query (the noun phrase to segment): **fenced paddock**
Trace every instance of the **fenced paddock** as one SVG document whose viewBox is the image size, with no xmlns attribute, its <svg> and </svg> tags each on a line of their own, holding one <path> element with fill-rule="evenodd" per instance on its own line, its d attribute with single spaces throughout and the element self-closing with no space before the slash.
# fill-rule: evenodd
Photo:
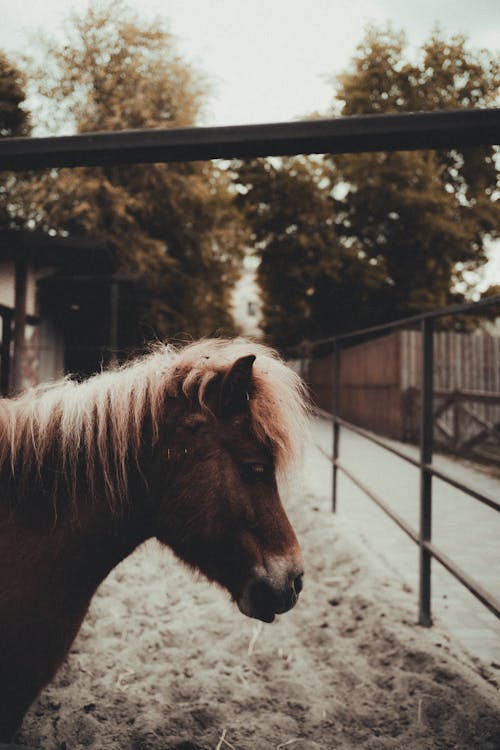
<svg viewBox="0 0 500 750">
<path fill-rule="evenodd" d="M 299 747 L 303 750 L 361 747 L 387 749 L 455 746 L 461 750 L 494 750 L 500 741 L 500 717 L 495 704 L 496 668 L 482 669 L 482 679 L 440 630 L 424 631 L 414 624 L 413 599 L 394 579 L 384 578 L 374 563 L 328 514 L 329 498 L 324 486 L 320 495 L 307 488 L 289 497 L 290 514 L 303 543 L 308 575 L 302 606 L 262 633 L 235 613 L 218 590 L 194 582 L 171 558 L 158 567 L 155 548 L 146 547 L 113 572 L 100 590 L 66 664 L 29 713 L 20 740 L 46 750 L 129 747 L 138 750 L 191 750 Z M 333 153 L 428 148 L 450 148 L 499 142 L 500 109 L 365 117 L 247 127 L 194 129 L 81 135 L 63 138 L 0 140 L 0 168 L 13 170 L 76 166 L 329 152 Z M 421 460 L 416 463 L 421 476 L 424 522 L 419 542 L 424 569 L 435 551 L 429 542 L 429 480 L 438 473 L 429 463 L 429 370 L 424 366 L 422 410 L 426 416 Z M 342 420 L 336 415 L 334 434 L 338 437 Z M 424 330 L 423 347 L 429 355 L 428 335 Z M 334 408 L 338 402 L 338 389 L 334 390 Z M 335 454 L 335 473 L 341 467 Z"/>
<path fill-rule="evenodd" d="M 426 149 L 449 149 L 498 143 L 500 128 L 500 109 L 481 109 L 387 115 L 375 115 L 262 125 L 206 128 L 180 128 L 88 134 L 45 138 L 5 138 L 0 140 L 0 169 L 16 171 L 43 168 L 183 161 L 221 158 L 225 159 L 312 153 L 350 153 Z M 430 542 L 431 520 L 431 480 L 438 472 L 431 466 L 433 446 L 433 372 L 434 344 L 432 320 L 436 315 L 428 314 L 406 322 L 422 324 L 421 392 L 416 388 L 420 417 L 420 461 L 422 506 L 420 534 L 416 534 L 394 517 L 395 521 L 420 545 L 424 584 L 420 599 L 420 623 L 430 624 L 430 558 L 437 555 Z M 444 394 L 445 404 L 436 423 L 440 432 L 451 436 L 457 446 L 460 441 L 460 414 L 483 427 L 481 435 L 496 436 L 497 424 L 484 415 L 474 414 L 464 403 L 464 392 L 459 397 L 454 391 L 454 431 L 449 430 L 443 416 L 448 407 L 448 393 Z M 360 428 L 343 419 L 339 410 L 341 387 L 340 340 L 337 336 L 333 358 L 335 381 L 331 399 L 334 422 L 333 458 L 333 507 L 336 502 L 336 472 L 341 466 L 338 461 L 338 438 L 341 423 L 359 432 Z M 13 337 L 18 342 L 23 336 L 26 310 L 19 307 L 24 303 L 26 291 L 16 275 L 15 326 Z M 496 510 L 500 508 L 496 500 L 485 498 L 471 488 L 465 488 L 469 493 Z M 490 601 L 476 588 L 476 592 L 498 615 L 500 605 Z M 446 314 L 468 312 L 467 306 L 458 306 Z M 475 587 L 461 571 L 458 577 L 469 587 Z M 486 408 L 492 406 L 488 394 L 481 404 Z M 384 388 L 390 393 L 395 383 L 390 383 Z M 391 325 L 386 330 L 399 329 L 401 325 Z M 488 304 L 498 304 L 499 299 L 492 299 Z M 465 442 L 475 441 L 475 436 L 466 438 Z M 443 564 L 453 566 L 441 557 Z M 452 481 L 441 475 L 442 481 Z M 382 403 L 378 393 L 377 404 Z"/>
</svg>

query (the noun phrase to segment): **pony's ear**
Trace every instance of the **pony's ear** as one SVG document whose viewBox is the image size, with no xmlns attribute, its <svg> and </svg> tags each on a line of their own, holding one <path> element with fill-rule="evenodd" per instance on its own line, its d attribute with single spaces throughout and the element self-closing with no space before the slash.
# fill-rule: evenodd
<svg viewBox="0 0 500 750">
<path fill-rule="evenodd" d="M 255 355 L 246 355 L 235 361 L 223 378 L 220 388 L 219 399 L 219 406 L 222 413 L 236 413 L 244 410 L 246 404 L 253 389 L 252 380 L 252 370 L 253 364 L 256 358 Z"/>
</svg>

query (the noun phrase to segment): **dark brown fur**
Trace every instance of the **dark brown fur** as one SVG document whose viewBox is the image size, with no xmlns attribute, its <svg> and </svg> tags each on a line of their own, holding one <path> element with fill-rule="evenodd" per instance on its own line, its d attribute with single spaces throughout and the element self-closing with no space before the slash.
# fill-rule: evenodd
<svg viewBox="0 0 500 750">
<path fill-rule="evenodd" d="M 297 540 L 280 502 L 275 476 L 276 446 L 256 434 L 247 397 L 252 391 L 252 358 L 246 355 L 227 367 L 227 373 L 213 378 L 204 403 L 183 394 L 165 396 L 157 425 L 144 413 L 141 426 L 142 436 L 138 450 L 126 458 L 127 498 L 117 506 L 110 503 L 105 480 L 89 485 L 83 448 L 71 487 L 67 486 L 60 440 L 54 439 L 54 450 L 46 450 L 40 463 L 20 452 L 10 454 L 3 434 L 0 511 L 0 741 L 8 741 L 19 726 L 28 707 L 64 659 L 84 617 L 96 588 L 115 566 L 145 540 L 154 536 L 172 548 L 183 560 L 226 588 L 245 613 L 267 620 L 293 606 L 297 598 L 302 570 Z M 272 573 L 273 560 L 280 560 L 280 574 Z M 56 434 L 61 416 L 55 413 L 52 426 Z M 249 589 L 255 579 L 265 595 Z M 112 419 L 109 415 L 108 440 L 113 441 Z M 118 469 L 110 463 L 110 477 Z"/>
</svg>

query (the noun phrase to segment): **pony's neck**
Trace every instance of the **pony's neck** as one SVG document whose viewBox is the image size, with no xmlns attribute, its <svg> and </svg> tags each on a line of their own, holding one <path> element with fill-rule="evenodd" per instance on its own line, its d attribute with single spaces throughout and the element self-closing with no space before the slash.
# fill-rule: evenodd
<svg viewBox="0 0 500 750">
<path fill-rule="evenodd" d="M 71 587 L 82 592 L 83 596 L 91 597 L 97 587 L 116 566 L 129 555 L 142 543 L 153 535 L 154 531 L 152 521 L 145 508 L 129 510 L 128 514 L 121 517 L 104 518 L 98 513 L 89 513 L 80 528 L 73 528 L 61 546 L 57 564 L 58 569 L 65 570 L 66 579 L 71 580 Z"/>
<path fill-rule="evenodd" d="M 158 534 L 158 515 L 160 502 L 168 503 L 170 492 L 175 493 L 176 478 L 182 470 L 181 463 L 176 460 L 176 450 L 158 450 L 158 445 L 152 445 L 149 433 L 135 462 L 129 468 L 127 483 L 128 492 L 124 503 L 111 507 L 104 494 L 89 501 L 80 496 L 77 501 L 79 515 L 74 519 L 68 518 L 67 529 L 67 543 L 61 554 L 62 566 L 73 570 L 75 585 L 91 596 L 97 587 L 110 571 L 146 540 Z M 175 429 L 175 422 L 183 408 L 181 403 L 175 401 L 162 426 L 162 434 L 166 439 Z"/>
<path fill-rule="evenodd" d="M 165 508 L 171 504 L 175 506 L 178 478 L 185 473 L 185 453 L 176 444 L 176 432 L 186 413 L 187 404 L 182 396 L 168 398 L 161 421 L 161 429 L 155 430 L 147 411 L 142 425 L 143 435 L 137 455 L 128 463 L 127 476 L 127 494 L 123 501 L 110 504 L 105 488 L 101 485 L 101 491 L 93 500 L 81 495 L 76 499 L 77 514 L 73 520 L 69 517 L 71 546 L 81 560 L 87 558 L 86 566 L 92 580 L 101 580 L 122 560 L 147 539 L 157 536 L 160 504 Z"/>
</svg>

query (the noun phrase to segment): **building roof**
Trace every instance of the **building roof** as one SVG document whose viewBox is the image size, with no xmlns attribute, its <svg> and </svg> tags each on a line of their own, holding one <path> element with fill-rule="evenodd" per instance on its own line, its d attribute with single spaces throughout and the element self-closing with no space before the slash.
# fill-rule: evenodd
<svg viewBox="0 0 500 750">
<path fill-rule="evenodd" d="M 61 270 L 66 270 L 72 273 L 110 273 L 115 269 L 114 254 L 104 241 L 84 237 L 66 236 L 53 236 L 40 231 L 33 231 L 8 229 L 0 231 L 0 259 L 14 259 L 24 256 L 34 267 L 56 266 Z"/>
</svg>

